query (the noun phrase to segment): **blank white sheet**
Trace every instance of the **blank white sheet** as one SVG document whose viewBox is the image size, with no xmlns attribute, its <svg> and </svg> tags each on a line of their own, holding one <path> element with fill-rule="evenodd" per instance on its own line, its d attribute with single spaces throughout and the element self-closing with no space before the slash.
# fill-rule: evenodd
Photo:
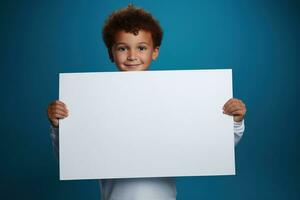
<svg viewBox="0 0 300 200">
<path fill-rule="evenodd" d="M 182 70 L 160 71 L 124 72 L 74 73 L 61 73 L 59 81 L 59 98 L 68 106 L 70 116 L 60 121 L 59 132 L 59 144 L 60 180 L 123 178 L 146 177 L 204 176 L 211 175 L 235 175 L 233 118 L 222 113 L 222 108 L 225 102 L 232 97 L 232 72 L 230 68 L 220 70 Z"/>
</svg>

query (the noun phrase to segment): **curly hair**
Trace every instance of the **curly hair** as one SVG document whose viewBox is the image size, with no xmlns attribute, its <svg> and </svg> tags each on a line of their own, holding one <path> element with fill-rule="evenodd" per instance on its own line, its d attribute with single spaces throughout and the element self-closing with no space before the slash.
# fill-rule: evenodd
<svg viewBox="0 0 300 200">
<path fill-rule="evenodd" d="M 103 28 L 102 33 L 103 40 L 108 50 L 110 59 L 113 63 L 112 47 L 115 42 L 115 37 L 116 33 L 120 31 L 124 31 L 136 35 L 138 35 L 139 30 L 144 30 L 150 32 L 152 37 L 154 47 L 159 47 L 161 44 L 163 33 L 162 29 L 158 21 L 148 12 L 141 8 L 134 7 L 131 3 L 127 7 L 123 8 L 112 13 L 106 20 Z"/>
</svg>

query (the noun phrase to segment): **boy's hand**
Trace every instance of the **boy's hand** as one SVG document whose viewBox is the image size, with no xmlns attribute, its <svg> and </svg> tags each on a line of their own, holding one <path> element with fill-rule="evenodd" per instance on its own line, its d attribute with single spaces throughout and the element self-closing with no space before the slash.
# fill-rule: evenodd
<svg viewBox="0 0 300 200">
<path fill-rule="evenodd" d="M 223 107 L 223 113 L 226 114 L 233 116 L 235 122 L 239 122 L 243 120 L 246 112 L 246 107 L 244 103 L 240 100 L 235 98 L 232 98 L 225 103 Z"/>
<path fill-rule="evenodd" d="M 48 117 L 49 120 L 54 127 L 58 127 L 59 123 L 59 119 L 63 119 L 68 116 L 68 111 L 65 104 L 62 102 L 57 100 L 49 104 L 47 111 Z"/>
</svg>

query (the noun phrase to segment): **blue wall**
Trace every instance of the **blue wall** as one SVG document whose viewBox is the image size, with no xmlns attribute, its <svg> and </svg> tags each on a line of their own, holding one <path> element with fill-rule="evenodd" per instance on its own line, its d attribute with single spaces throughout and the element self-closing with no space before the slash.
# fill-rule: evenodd
<svg viewBox="0 0 300 200">
<path fill-rule="evenodd" d="M 299 103 L 300 31 L 300 3 L 292 0 L 273 1 L 257 0 L 223 1 L 219 0 L 191 1 L 113 1 L 29 0 L 25 1 L 7 0 L 0 3 L 1 45 L 1 66 L 0 70 L 1 96 L 0 103 L 1 143 L 0 147 L 1 157 L 0 171 L 1 175 L 0 199 L 99 199 L 98 181 L 58 181 L 58 164 L 53 154 L 49 137 L 49 124 L 46 117 L 47 104 L 58 97 L 58 72 L 107 71 L 117 70 L 109 60 L 101 36 L 101 27 L 106 16 L 116 9 L 124 6 L 131 2 L 153 13 L 160 21 L 165 33 L 159 59 L 153 64 L 152 69 L 176 69 L 233 68 L 234 78 L 234 96 L 244 100 L 248 108 L 246 119 L 246 131 L 243 139 L 236 149 L 237 176 L 220 177 L 190 177 L 177 179 L 179 200 L 202 199 L 281 199 L 300 199 L 300 153 Z"/>
</svg>

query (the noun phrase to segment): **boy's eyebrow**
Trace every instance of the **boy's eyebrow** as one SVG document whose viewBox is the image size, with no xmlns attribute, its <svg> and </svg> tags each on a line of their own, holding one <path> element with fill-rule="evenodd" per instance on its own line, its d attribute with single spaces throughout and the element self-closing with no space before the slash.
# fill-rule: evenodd
<svg viewBox="0 0 300 200">
<path fill-rule="evenodd" d="M 119 43 L 115 43 L 115 45 L 126 45 L 128 44 L 121 42 L 117 42 Z"/>
<path fill-rule="evenodd" d="M 123 42 L 119 42 L 114 44 L 117 46 L 118 45 L 128 45 L 128 44 Z M 149 45 L 149 43 L 145 42 L 140 42 L 137 44 L 144 44 Z"/>
<path fill-rule="evenodd" d="M 149 45 L 149 43 L 145 42 L 139 42 L 139 44 L 144 44 Z"/>
</svg>

